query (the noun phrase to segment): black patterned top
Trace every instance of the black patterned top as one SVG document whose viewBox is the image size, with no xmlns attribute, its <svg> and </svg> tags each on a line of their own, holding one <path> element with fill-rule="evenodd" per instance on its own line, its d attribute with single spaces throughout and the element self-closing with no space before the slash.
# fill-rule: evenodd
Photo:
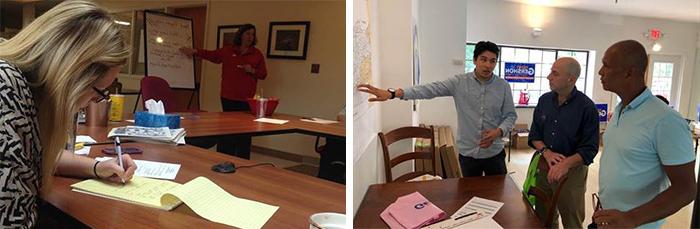
<svg viewBox="0 0 700 229">
<path fill-rule="evenodd" d="M 0 227 L 5 228 L 9 227 L 16 228 L 31 228 L 36 226 L 38 211 L 37 205 L 41 180 L 41 163 L 42 149 L 40 144 L 37 111 L 31 89 L 21 71 L 7 62 L 0 60 L 0 189 Z"/>
</svg>

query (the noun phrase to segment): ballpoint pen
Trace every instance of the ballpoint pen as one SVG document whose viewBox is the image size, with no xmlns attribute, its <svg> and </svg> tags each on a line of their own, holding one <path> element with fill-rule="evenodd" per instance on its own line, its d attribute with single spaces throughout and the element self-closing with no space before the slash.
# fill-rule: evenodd
<svg viewBox="0 0 700 229">
<path fill-rule="evenodd" d="M 124 169 L 123 162 L 122 151 L 121 149 L 119 137 L 115 137 L 115 151 L 117 152 L 118 158 L 118 163 L 121 168 Z M 121 178 L 122 185 L 123 184 L 125 184 L 125 182 L 123 178 Z"/>
<path fill-rule="evenodd" d="M 455 218 L 454 220 L 459 220 L 466 217 L 476 214 L 477 214 L 476 210 L 475 212 L 473 212 L 460 216 Z"/>
</svg>

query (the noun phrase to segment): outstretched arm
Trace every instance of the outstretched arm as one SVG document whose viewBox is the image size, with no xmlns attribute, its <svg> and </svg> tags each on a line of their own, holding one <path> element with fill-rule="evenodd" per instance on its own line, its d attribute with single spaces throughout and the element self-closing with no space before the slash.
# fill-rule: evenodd
<svg viewBox="0 0 700 229">
<path fill-rule="evenodd" d="M 179 50 L 181 53 L 189 57 L 198 57 L 218 64 L 222 62 L 221 57 L 220 49 L 214 50 L 215 51 L 210 51 L 202 49 L 201 50 L 184 47 L 181 47 Z"/>
<path fill-rule="evenodd" d="M 359 91 L 360 91 L 371 94 L 375 96 L 374 98 L 369 98 L 368 102 L 369 101 L 371 102 L 380 101 L 385 101 L 391 99 L 391 94 L 388 90 L 379 88 L 377 88 L 369 84 L 361 84 L 357 87 Z M 399 88 L 400 89 L 396 89 L 395 96 L 397 98 L 402 98 L 403 96 L 403 90 Z"/>
</svg>

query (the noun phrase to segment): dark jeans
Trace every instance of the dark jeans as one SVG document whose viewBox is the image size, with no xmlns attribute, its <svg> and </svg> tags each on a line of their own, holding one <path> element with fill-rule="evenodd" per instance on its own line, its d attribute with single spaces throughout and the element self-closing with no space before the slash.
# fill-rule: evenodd
<svg viewBox="0 0 700 229">
<path fill-rule="evenodd" d="M 221 136 L 217 144 L 217 151 L 242 158 L 250 159 L 251 144 L 252 138 L 248 136 Z M 238 101 L 221 98 L 221 102 L 223 111 L 249 111 L 250 109 L 248 103 L 243 101 Z"/>
<path fill-rule="evenodd" d="M 505 150 L 503 150 L 498 154 L 490 158 L 477 159 L 461 155 L 459 156 L 459 160 L 463 177 L 480 176 L 484 175 L 488 176 L 493 175 L 505 175 L 507 171 L 505 163 Z"/>
</svg>

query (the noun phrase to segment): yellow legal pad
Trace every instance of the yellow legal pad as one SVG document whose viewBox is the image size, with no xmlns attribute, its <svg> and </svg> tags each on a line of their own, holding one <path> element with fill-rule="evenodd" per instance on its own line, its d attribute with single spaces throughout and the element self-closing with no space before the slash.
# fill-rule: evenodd
<svg viewBox="0 0 700 229">
<path fill-rule="evenodd" d="M 208 220 L 240 228 L 260 228 L 269 220 L 279 207 L 266 204 L 233 196 L 205 177 L 198 177 L 182 185 L 171 181 L 154 179 L 134 176 L 131 181 L 124 185 L 92 179 L 84 181 L 71 185 L 74 191 L 142 205 L 167 210 L 171 210 L 184 201 L 194 212 Z"/>
<path fill-rule="evenodd" d="M 171 199 L 161 204 L 161 198 L 166 192 L 183 185 L 171 181 L 154 179 L 134 176 L 130 181 L 125 184 L 115 183 L 92 179 L 87 180 L 71 185 L 74 191 L 132 203 L 167 210 L 171 210 L 183 202 Z"/>
</svg>

